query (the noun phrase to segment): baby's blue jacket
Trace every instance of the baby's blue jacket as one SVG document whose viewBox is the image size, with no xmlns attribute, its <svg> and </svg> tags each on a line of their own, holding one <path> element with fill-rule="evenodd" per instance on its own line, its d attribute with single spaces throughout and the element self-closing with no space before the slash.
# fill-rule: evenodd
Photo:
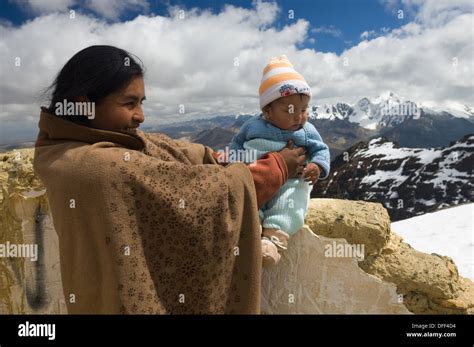
<svg viewBox="0 0 474 347">
<path fill-rule="evenodd" d="M 233 138 L 230 145 L 230 149 L 235 150 L 244 150 L 244 143 L 250 140 L 260 138 L 269 140 L 286 142 L 291 139 L 294 141 L 295 146 L 305 146 L 309 157 L 309 161 L 318 164 L 323 170 L 319 179 L 324 179 L 328 177 L 330 170 L 330 155 L 328 146 L 323 141 L 320 135 L 314 126 L 308 122 L 305 123 L 304 127 L 296 131 L 286 130 L 282 130 L 268 122 L 260 115 L 251 118 L 243 124 L 238 133 Z"/>
</svg>

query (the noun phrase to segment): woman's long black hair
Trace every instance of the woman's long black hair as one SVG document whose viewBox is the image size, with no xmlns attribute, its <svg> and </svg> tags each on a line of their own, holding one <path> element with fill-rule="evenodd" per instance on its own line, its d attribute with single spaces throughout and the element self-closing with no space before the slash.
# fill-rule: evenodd
<svg viewBox="0 0 474 347">
<path fill-rule="evenodd" d="M 63 103 L 63 99 L 69 102 L 75 102 L 80 97 L 84 96 L 88 97 L 89 101 L 98 104 L 108 95 L 124 87 L 134 78 L 138 76 L 143 76 L 144 72 L 144 68 L 141 60 L 124 50 L 116 47 L 104 45 L 96 45 L 85 48 L 74 55 L 64 66 L 58 74 L 52 85 L 48 89 L 48 91 L 52 90 L 50 104 L 48 108 L 49 112 L 55 114 L 55 107 L 56 103 Z M 72 116 L 63 118 L 76 122 L 83 123 L 87 123 L 87 117 Z"/>
</svg>

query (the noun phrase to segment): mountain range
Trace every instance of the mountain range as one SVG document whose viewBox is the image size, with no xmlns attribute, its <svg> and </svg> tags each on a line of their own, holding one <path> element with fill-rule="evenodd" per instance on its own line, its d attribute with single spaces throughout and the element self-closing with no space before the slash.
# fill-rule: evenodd
<svg viewBox="0 0 474 347">
<path fill-rule="evenodd" d="M 331 173 L 327 180 L 319 181 L 311 193 L 311 197 L 337 198 L 380 202 L 387 208 L 392 221 L 405 219 L 428 212 L 432 212 L 445 207 L 452 206 L 474 201 L 474 178 L 473 174 L 474 160 L 474 134 L 470 134 L 444 148 L 413 148 L 401 147 L 397 144 L 385 138 L 379 137 L 368 142 L 360 142 L 350 148 L 336 157 L 331 164 Z"/>
<path fill-rule="evenodd" d="M 330 149 L 332 159 L 355 144 L 361 141 L 369 141 L 374 138 L 383 137 L 396 142 L 403 147 L 420 148 L 443 147 L 467 134 L 474 133 L 474 111 L 470 106 L 455 104 L 448 104 L 444 108 L 427 103 L 417 103 L 402 99 L 393 92 L 386 92 L 373 99 L 363 98 L 354 104 L 341 102 L 331 105 L 316 105 L 311 107 L 309 121 L 313 123 Z M 260 114 L 256 112 L 252 114 L 218 116 L 213 118 L 199 119 L 148 129 L 148 131 L 160 131 L 174 138 L 183 138 L 209 146 L 217 150 L 222 149 L 230 142 L 233 136 L 248 118 Z"/>
<path fill-rule="evenodd" d="M 312 107 L 312 112 L 315 119 L 315 125 L 321 124 L 325 120 L 330 120 L 334 126 L 340 121 L 345 121 L 374 132 L 365 140 L 381 136 L 393 141 L 404 147 L 425 148 L 445 146 L 465 135 L 474 132 L 474 109 L 470 106 L 457 103 L 450 103 L 439 106 L 428 102 L 416 102 L 401 98 L 393 92 L 386 92 L 375 98 L 371 99 L 365 97 L 353 104 L 340 102 L 332 105 L 316 105 Z M 331 129 L 325 133 L 331 137 Z"/>
<path fill-rule="evenodd" d="M 408 99 L 403 99 L 393 92 L 387 91 L 375 98 L 370 99 L 366 97 L 362 98 L 354 104 L 350 104 L 341 102 L 331 105 L 313 105 L 312 112 L 317 119 L 328 119 L 332 120 L 336 119 L 347 120 L 353 123 L 356 123 L 365 128 L 374 130 L 386 127 L 395 127 L 411 119 L 418 120 L 427 115 L 447 116 L 465 120 L 474 124 L 474 110 L 470 106 L 457 103 L 446 103 L 443 105 L 436 105 L 431 102 L 415 102 Z"/>
</svg>

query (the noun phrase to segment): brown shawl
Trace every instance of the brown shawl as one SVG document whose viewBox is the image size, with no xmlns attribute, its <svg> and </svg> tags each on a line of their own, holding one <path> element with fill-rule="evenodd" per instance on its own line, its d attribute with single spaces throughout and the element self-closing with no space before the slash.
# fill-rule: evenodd
<svg viewBox="0 0 474 347">
<path fill-rule="evenodd" d="M 39 124 L 40 131 L 36 144 L 34 164 L 35 170 L 46 186 L 55 228 L 59 236 L 61 271 L 64 292 L 69 313 L 179 313 L 202 314 L 225 313 L 260 313 L 261 254 L 259 221 L 255 189 L 251 174 L 245 164 L 237 163 L 226 166 L 217 165 L 210 148 L 201 145 L 175 141 L 164 135 L 139 132 L 133 134 L 100 130 L 79 125 L 42 112 Z"/>
</svg>

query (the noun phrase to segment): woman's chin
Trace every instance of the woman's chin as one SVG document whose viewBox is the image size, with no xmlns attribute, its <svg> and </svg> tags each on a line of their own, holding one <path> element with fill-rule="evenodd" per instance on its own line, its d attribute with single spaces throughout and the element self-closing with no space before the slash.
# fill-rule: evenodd
<svg viewBox="0 0 474 347">
<path fill-rule="evenodd" d="M 131 134 L 137 134 L 138 128 L 123 128 L 125 129 L 120 129 L 119 131 L 124 133 Z"/>
</svg>

